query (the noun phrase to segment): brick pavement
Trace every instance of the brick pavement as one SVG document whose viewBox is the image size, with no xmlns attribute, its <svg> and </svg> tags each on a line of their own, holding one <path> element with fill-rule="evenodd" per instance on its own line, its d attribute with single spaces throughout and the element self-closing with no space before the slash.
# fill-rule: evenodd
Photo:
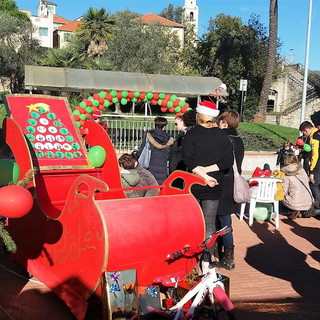
<svg viewBox="0 0 320 320">
<path fill-rule="evenodd" d="M 296 320 L 300 319 L 309 320 L 320 320 L 320 250 L 320 220 L 312 218 L 290 221 L 282 215 L 279 229 L 275 228 L 272 222 L 263 222 L 255 221 L 252 229 L 247 225 L 247 221 L 240 221 L 235 215 L 233 219 L 234 228 L 236 269 L 231 271 L 221 270 L 223 274 L 231 278 L 230 295 L 236 306 L 235 314 L 238 320 L 251 320 L 255 319 L 268 320 Z M 4 253 L 0 253 L 0 320 L 43 320 L 68 320 L 73 318 L 69 311 L 59 299 L 43 285 L 33 281 L 27 281 L 25 277 L 16 276 L 22 272 Z M 101 319 L 98 307 L 95 303 L 89 310 L 86 320 Z M 221 312 L 219 320 L 227 319 L 225 314 Z M 14 270 L 16 275 L 9 271 Z"/>
</svg>

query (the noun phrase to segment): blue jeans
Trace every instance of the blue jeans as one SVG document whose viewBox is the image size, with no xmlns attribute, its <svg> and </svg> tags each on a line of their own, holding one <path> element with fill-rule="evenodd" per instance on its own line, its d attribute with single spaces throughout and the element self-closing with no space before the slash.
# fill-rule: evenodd
<svg viewBox="0 0 320 320">
<path fill-rule="evenodd" d="M 219 215 L 217 216 L 218 220 L 218 224 L 219 228 L 222 228 L 226 226 L 231 228 L 231 231 L 223 235 L 222 240 L 223 246 L 226 247 L 232 248 L 234 245 L 233 239 L 232 224 L 232 220 L 231 215 Z"/>
</svg>

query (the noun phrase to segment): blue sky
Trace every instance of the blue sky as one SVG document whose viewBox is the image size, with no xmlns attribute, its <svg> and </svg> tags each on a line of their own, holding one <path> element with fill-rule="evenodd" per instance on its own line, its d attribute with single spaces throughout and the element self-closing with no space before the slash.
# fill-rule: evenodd
<svg viewBox="0 0 320 320">
<path fill-rule="evenodd" d="M 281 55 L 293 62 L 305 64 L 305 57 L 309 0 L 279 0 L 279 18 L 278 35 L 283 44 Z M 175 6 L 184 6 L 184 0 L 100 0 L 50 0 L 57 4 L 57 14 L 69 20 L 73 20 L 86 13 L 89 7 L 100 9 L 104 7 L 112 13 L 126 9 L 144 14 L 152 12 L 158 14 L 164 8 L 171 4 Z M 197 0 L 197 4 L 200 10 L 199 36 L 205 32 L 210 18 L 214 18 L 219 13 L 229 14 L 228 15 L 240 17 L 245 24 L 252 13 L 256 14 L 260 16 L 260 21 L 266 26 L 268 26 L 269 0 Z M 320 5 L 319 1 L 313 1 L 309 61 L 309 69 L 316 70 L 320 70 Z M 37 11 L 38 0 L 15 0 L 20 9 L 30 10 L 34 16 Z"/>
</svg>

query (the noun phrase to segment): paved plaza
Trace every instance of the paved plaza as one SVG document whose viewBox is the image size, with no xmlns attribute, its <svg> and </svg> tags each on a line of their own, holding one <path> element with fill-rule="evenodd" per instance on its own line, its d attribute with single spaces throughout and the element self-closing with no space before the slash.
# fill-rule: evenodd
<svg viewBox="0 0 320 320">
<path fill-rule="evenodd" d="M 320 231 L 320 220 L 314 218 L 291 220 L 281 215 L 280 228 L 276 229 L 272 222 L 265 222 L 255 221 L 252 229 L 248 226 L 247 221 L 239 221 L 238 216 L 233 216 L 235 243 L 236 269 L 231 271 L 221 270 L 221 273 L 231 278 L 230 296 L 236 306 L 236 312 L 237 320 L 274 320 L 296 320 L 300 319 L 309 320 L 320 320 Z M 0 256 L 0 320 L 57 320 L 74 319 L 67 307 L 49 290 L 35 279 L 27 280 L 20 269 L 3 251 Z M 101 319 L 99 304 L 91 303 L 86 320 Z M 221 313 L 220 320 L 227 319 L 225 314 Z"/>
</svg>

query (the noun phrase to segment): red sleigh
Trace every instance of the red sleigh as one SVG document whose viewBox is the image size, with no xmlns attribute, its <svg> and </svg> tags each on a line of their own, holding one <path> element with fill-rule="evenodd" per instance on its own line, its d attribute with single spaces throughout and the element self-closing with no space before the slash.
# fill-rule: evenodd
<svg viewBox="0 0 320 320">
<path fill-rule="evenodd" d="M 203 241 L 205 228 L 201 210 L 196 200 L 189 192 L 192 183 L 204 183 L 201 179 L 182 172 L 176 172 L 167 179 L 161 188 L 160 196 L 151 198 L 126 198 L 121 183 L 116 154 L 108 135 L 95 121 L 86 121 L 87 134 L 83 139 L 91 146 L 102 146 L 107 154 L 105 163 L 99 168 L 90 167 L 87 157 L 87 152 L 79 132 L 73 123 L 67 100 L 63 98 L 31 95 L 7 95 L 6 100 L 7 110 L 12 115 L 4 120 L 3 129 L 6 141 L 13 151 L 16 163 L 20 166 L 20 179 L 31 169 L 37 168 L 38 170 L 28 188 L 35 198 L 32 211 L 20 219 L 10 219 L 9 231 L 17 245 L 18 251 L 14 256 L 29 272 L 55 292 L 69 307 L 77 319 L 83 319 L 86 313 L 88 298 L 95 293 L 100 294 L 101 274 L 107 271 L 136 269 L 138 286 L 146 286 L 151 284 L 155 276 L 187 269 L 183 260 L 168 264 L 164 259 L 169 251 L 175 251 L 186 244 L 195 245 Z M 36 109 L 29 106 L 38 104 L 48 105 L 52 114 L 73 139 L 77 146 L 78 157 L 70 158 L 58 158 L 54 155 L 39 157 L 40 152 L 36 147 L 39 120 L 30 116 Z M 182 177 L 186 182 L 183 190 L 171 187 L 171 182 L 178 177 Z M 36 132 L 32 135 L 29 121 Z M 41 127 L 47 127 L 45 121 Z M 42 136 L 47 137 L 43 131 Z"/>
</svg>

